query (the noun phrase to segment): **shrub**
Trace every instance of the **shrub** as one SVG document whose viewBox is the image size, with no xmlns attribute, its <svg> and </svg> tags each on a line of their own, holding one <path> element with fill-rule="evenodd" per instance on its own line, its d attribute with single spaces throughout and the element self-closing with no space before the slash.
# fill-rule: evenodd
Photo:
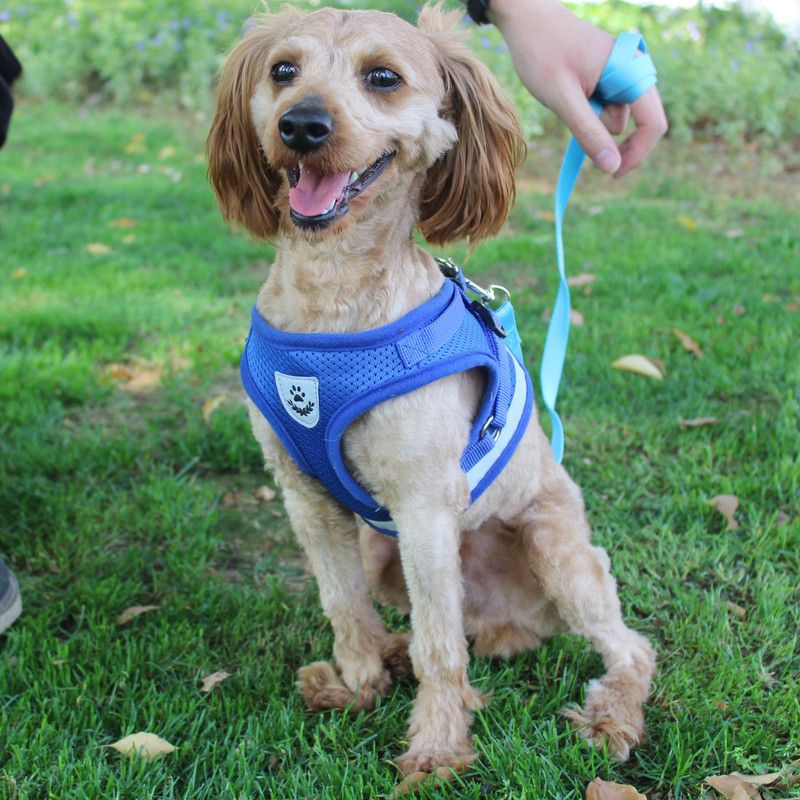
<svg viewBox="0 0 800 800">
<path fill-rule="evenodd" d="M 209 108 L 210 92 L 224 55 L 237 38 L 241 23 L 258 5 L 258 0 L 227 0 L 224 11 L 197 0 L 169 0 L 169 13 L 147 0 L 0 0 L 0 30 L 18 51 L 27 73 L 22 90 L 38 97 L 51 97 L 70 101 L 99 100 L 143 103 L 156 94 L 172 92 L 183 107 Z M 612 32 L 634 29 L 644 33 L 659 71 L 659 85 L 674 135 L 683 139 L 712 138 L 734 144 L 755 139 L 768 143 L 800 139 L 800 48 L 785 38 L 768 20 L 736 9 L 729 11 L 702 8 L 672 11 L 655 6 L 641 8 L 616 0 L 576 7 L 578 13 Z M 510 91 L 522 113 L 526 133 L 531 139 L 557 123 L 552 115 L 533 100 L 515 77 L 503 38 L 493 28 L 469 26 L 472 46 Z M 412 0 L 338 0 L 337 6 L 387 9 L 413 20 L 417 4 Z M 320 2 L 299 3 L 310 8 Z"/>
</svg>

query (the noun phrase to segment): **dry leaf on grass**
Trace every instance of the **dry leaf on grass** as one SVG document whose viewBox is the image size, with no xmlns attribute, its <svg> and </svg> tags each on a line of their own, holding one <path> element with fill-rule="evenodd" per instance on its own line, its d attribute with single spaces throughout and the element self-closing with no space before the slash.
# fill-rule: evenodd
<svg viewBox="0 0 800 800">
<path fill-rule="evenodd" d="M 722 514 L 727 521 L 726 531 L 735 531 L 739 527 L 734 515 L 739 505 L 739 498 L 733 495 L 719 495 L 710 499 L 708 503 Z"/>
<path fill-rule="evenodd" d="M 262 485 L 255 490 L 254 495 L 259 502 L 270 502 L 276 498 L 276 492 L 272 488 L 266 485 Z"/>
<path fill-rule="evenodd" d="M 583 314 L 575 309 L 570 309 L 570 321 L 573 326 L 580 327 L 584 325 L 585 321 Z"/>
<path fill-rule="evenodd" d="M 746 609 L 739 605 L 729 600 L 726 605 L 727 609 L 740 619 L 744 619 L 746 617 L 747 613 Z"/>
<path fill-rule="evenodd" d="M 681 214 L 676 218 L 679 224 L 687 230 L 691 232 L 696 232 L 699 227 L 697 222 L 691 217 L 685 214 Z"/>
<path fill-rule="evenodd" d="M 781 777 L 780 772 L 754 776 L 743 775 L 737 771 L 730 774 L 709 777 L 704 781 L 722 794 L 728 800 L 749 800 L 759 794 L 759 787 L 771 785 Z"/>
<path fill-rule="evenodd" d="M 646 800 L 646 796 L 640 793 L 632 785 L 625 785 L 606 781 L 596 778 L 587 785 L 585 796 L 587 800 Z"/>
<path fill-rule="evenodd" d="M 703 357 L 704 354 L 699 343 L 686 333 L 678 328 L 671 329 L 671 333 L 679 339 L 682 345 L 687 351 L 692 353 L 698 357 Z"/>
<path fill-rule="evenodd" d="M 206 400 L 202 407 L 202 414 L 205 422 L 208 424 L 213 414 L 224 402 L 226 398 L 225 395 L 217 395 Z"/>
<path fill-rule="evenodd" d="M 23 278 L 27 276 L 27 270 L 23 267 L 15 269 L 12 273 L 12 277 L 18 280 Z"/>
<path fill-rule="evenodd" d="M 161 607 L 157 605 L 147 605 L 143 606 L 132 606 L 123 611 L 117 619 L 117 625 L 122 625 L 126 624 L 136 617 L 147 612 L 159 609 Z"/>
<path fill-rule="evenodd" d="M 569 277 L 567 281 L 568 286 L 573 287 L 578 287 L 592 284 L 596 279 L 596 275 L 589 273 L 581 273 L 577 275 Z"/>
<path fill-rule="evenodd" d="M 153 760 L 174 751 L 175 747 L 170 743 L 157 735 L 147 732 L 137 732 L 121 739 L 108 746 L 123 754 L 131 754 L 140 756 L 143 760 Z"/>
<path fill-rule="evenodd" d="M 117 229 L 131 228 L 139 225 L 139 222 L 136 220 L 128 218 L 118 218 L 111 220 L 108 224 L 109 227 Z"/>
<path fill-rule="evenodd" d="M 663 379 L 663 372 L 651 359 L 639 354 L 630 354 L 617 359 L 611 364 L 612 368 L 632 372 L 659 380 Z"/>
<path fill-rule="evenodd" d="M 122 390 L 134 393 L 151 391 L 160 385 L 162 375 L 161 366 L 142 360 L 135 360 L 129 363 L 111 363 L 106 368 L 106 374 L 113 380 L 119 383 Z"/>
<path fill-rule="evenodd" d="M 86 251 L 91 254 L 96 256 L 100 256 L 107 255 L 111 253 L 111 247 L 105 244 L 101 243 L 94 242 L 86 245 Z"/>
<path fill-rule="evenodd" d="M 174 147 L 170 146 L 164 146 L 159 152 L 159 158 L 162 160 L 169 158 L 175 155 L 176 151 Z"/>
<path fill-rule="evenodd" d="M 217 686 L 232 674 L 224 670 L 219 670 L 203 678 L 201 688 L 201 692 L 206 693 L 210 692 Z"/>
<path fill-rule="evenodd" d="M 679 425 L 681 429 L 708 426 L 713 425 L 718 423 L 718 419 L 714 417 L 698 417 L 696 418 L 687 419 L 681 418 L 679 420 Z"/>
</svg>

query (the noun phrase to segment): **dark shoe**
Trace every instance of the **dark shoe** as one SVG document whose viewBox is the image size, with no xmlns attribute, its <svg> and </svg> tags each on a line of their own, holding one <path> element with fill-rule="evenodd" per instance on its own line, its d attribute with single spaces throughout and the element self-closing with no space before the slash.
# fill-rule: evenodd
<svg viewBox="0 0 800 800">
<path fill-rule="evenodd" d="M 18 582 L 14 574 L 6 566 L 4 561 L 0 557 L 0 634 L 18 618 L 22 610 L 22 605 Z"/>
</svg>

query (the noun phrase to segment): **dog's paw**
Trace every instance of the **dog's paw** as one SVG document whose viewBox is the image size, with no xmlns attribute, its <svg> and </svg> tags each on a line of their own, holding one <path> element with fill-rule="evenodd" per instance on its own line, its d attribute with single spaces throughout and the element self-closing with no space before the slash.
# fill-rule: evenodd
<svg viewBox="0 0 800 800">
<path fill-rule="evenodd" d="M 402 679 L 413 675 L 413 668 L 409 653 L 409 635 L 406 633 L 396 633 L 388 636 L 386 641 L 381 650 L 381 657 L 384 664 L 391 674 L 396 679 Z"/>
<path fill-rule="evenodd" d="M 412 746 L 410 750 L 395 760 L 402 774 L 410 779 L 412 783 L 420 782 L 420 775 L 435 776 L 447 779 L 451 779 L 455 773 L 463 772 L 474 762 L 477 757 L 472 747 L 471 739 L 467 739 L 455 747 L 438 749 L 418 749 Z M 416 776 L 415 780 L 411 780 L 412 776 Z"/>
<path fill-rule="evenodd" d="M 455 773 L 452 768 L 438 767 L 433 773 L 429 772 L 412 772 L 405 776 L 397 785 L 391 795 L 392 798 L 403 796 L 414 793 L 424 785 L 453 780 Z"/>
<path fill-rule="evenodd" d="M 392 681 L 387 671 L 376 684 L 360 686 L 357 694 L 348 687 L 332 664 L 320 661 L 309 664 L 299 669 L 297 685 L 309 711 L 318 711 L 332 709 L 348 709 L 352 712 L 372 709 L 378 696 L 384 693 Z"/>
<path fill-rule="evenodd" d="M 581 736 L 600 749 L 606 747 L 618 762 L 627 760 L 633 747 L 644 741 L 646 730 L 641 705 L 626 698 L 613 689 L 606 686 L 601 682 L 592 681 L 584 708 L 573 707 L 562 710 L 562 713 L 578 731 Z"/>
</svg>

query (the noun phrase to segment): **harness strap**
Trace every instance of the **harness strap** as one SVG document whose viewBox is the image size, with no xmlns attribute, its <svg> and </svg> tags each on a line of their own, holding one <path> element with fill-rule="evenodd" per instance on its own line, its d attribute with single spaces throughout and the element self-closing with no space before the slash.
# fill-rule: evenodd
<svg viewBox="0 0 800 800">
<path fill-rule="evenodd" d="M 457 293 L 454 293 L 449 305 L 439 317 L 424 327 L 407 335 L 396 342 L 396 347 L 399 357 L 406 368 L 412 367 L 438 350 L 445 344 L 451 340 L 461 325 L 465 311 L 465 308 Z"/>
<path fill-rule="evenodd" d="M 570 323 L 570 294 L 566 278 L 562 231 L 564 214 L 586 155 L 574 137 L 569 142 L 561 165 L 555 196 L 555 237 L 559 284 L 555 303 L 549 324 L 543 352 L 540 376 L 542 399 L 549 413 L 552 427 L 551 446 L 555 460 L 561 462 L 564 449 L 564 435 L 563 426 L 555 406 L 566 354 Z M 633 102 L 656 83 L 656 70 L 640 34 L 623 33 L 618 38 L 590 102 L 596 113 L 600 113 L 605 105 Z"/>
</svg>

